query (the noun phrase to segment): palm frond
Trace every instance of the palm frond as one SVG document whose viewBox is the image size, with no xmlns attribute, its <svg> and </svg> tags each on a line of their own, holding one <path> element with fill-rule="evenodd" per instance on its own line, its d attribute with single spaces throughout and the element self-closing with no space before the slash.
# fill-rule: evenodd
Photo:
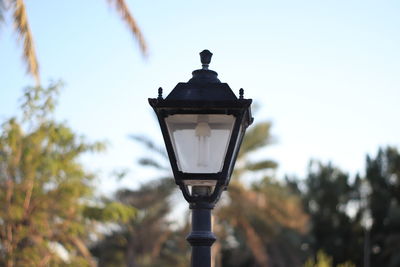
<svg viewBox="0 0 400 267">
<path fill-rule="evenodd" d="M 246 169 L 250 170 L 251 171 L 256 171 L 268 169 L 273 169 L 277 168 L 277 164 L 275 161 L 269 160 L 264 160 L 262 161 L 257 162 L 253 163 L 250 163 L 246 164 Z"/>
<path fill-rule="evenodd" d="M 139 189 L 135 190 L 131 190 L 127 189 L 119 190 L 116 194 L 117 199 L 125 204 L 131 205 L 138 208 L 148 208 L 161 199 L 163 201 L 171 195 L 171 194 L 176 188 L 174 181 L 171 177 L 166 177 L 160 179 L 143 184 Z"/>
<path fill-rule="evenodd" d="M 244 155 L 263 147 L 268 144 L 272 142 L 270 132 L 271 124 L 268 122 L 262 122 L 264 123 L 259 123 L 254 126 L 248 131 L 247 131 L 240 150 L 239 154 L 239 158 Z"/>
<path fill-rule="evenodd" d="M 140 165 L 145 166 L 152 167 L 156 169 L 163 170 L 168 170 L 170 169 L 166 167 L 161 165 L 160 163 L 155 160 L 151 158 L 140 158 L 138 162 L 139 162 Z"/>
<path fill-rule="evenodd" d="M 108 1 L 117 11 L 120 15 L 122 19 L 128 26 L 130 30 L 134 36 L 137 40 L 141 51 L 144 56 L 146 56 L 148 51 L 147 45 L 143 35 L 136 21 L 132 15 L 125 1 L 126 0 L 108 0 Z"/>
<path fill-rule="evenodd" d="M 6 7 L 4 1 L 5 0 L 0 0 L 0 22 L 1 24 L 4 20 L 4 16 L 3 14 L 5 13 Z"/>
<path fill-rule="evenodd" d="M 168 157 L 164 148 L 157 145 L 149 138 L 143 135 L 130 135 L 129 137 L 138 142 L 142 144 L 152 152 L 155 152 L 161 156 L 165 159 L 168 160 Z"/>
<path fill-rule="evenodd" d="M 35 49 L 34 44 L 33 37 L 29 25 L 25 5 L 23 0 L 13 0 L 10 6 L 13 11 L 13 15 L 14 25 L 16 30 L 18 34 L 19 40 L 23 41 L 23 59 L 27 66 L 27 73 L 31 74 L 35 79 L 37 85 L 40 85 L 39 67 Z"/>
</svg>

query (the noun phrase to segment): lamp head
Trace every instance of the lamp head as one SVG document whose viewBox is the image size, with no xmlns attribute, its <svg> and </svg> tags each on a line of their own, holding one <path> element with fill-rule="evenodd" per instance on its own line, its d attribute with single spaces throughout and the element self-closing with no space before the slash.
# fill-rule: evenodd
<svg viewBox="0 0 400 267">
<path fill-rule="evenodd" d="M 158 98 L 149 98 L 149 103 L 153 108 L 158 118 L 176 183 L 181 189 L 186 200 L 190 203 L 204 202 L 213 204 L 217 202 L 223 190 L 227 188 L 244 135 L 246 129 L 253 121 L 250 107 L 252 100 L 243 98 L 243 88 L 238 99 L 227 83 L 221 83 L 216 72 L 208 69 L 211 59 L 212 53 L 207 50 L 200 52 L 202 68 L 192 72 L 193 77 L 186 83 L 178 83 L 165 99 L 159 94 Z M 207 194 L 197 194 L 199 187 L 209 189 Z"/>
</svg>

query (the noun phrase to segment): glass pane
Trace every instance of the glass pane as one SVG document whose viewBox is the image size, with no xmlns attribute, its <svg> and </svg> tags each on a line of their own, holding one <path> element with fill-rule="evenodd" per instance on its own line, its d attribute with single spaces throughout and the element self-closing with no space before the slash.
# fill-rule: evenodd
<svg viewBox="0 0 400 267">
<path fill-rule="evenodd" d="M 173 146 L 179 170 L 188 173 L 216 173 L 222 170 L 223 164 L 231 135 L 232 130 L 235 119 L 233 115 L 208 114 L 203 115 L 178 114 L 169 116 L 165 119 Z"/>
</svg>

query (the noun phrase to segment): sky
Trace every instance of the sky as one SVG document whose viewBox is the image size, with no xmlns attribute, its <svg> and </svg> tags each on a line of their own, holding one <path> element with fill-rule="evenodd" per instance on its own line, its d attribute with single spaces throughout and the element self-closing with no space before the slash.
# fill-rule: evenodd
<svg viewBox="0 0 400 267">
<path fill-rule="evenodd" d="M 191 72 L 201 67 L 198 53 L 208 48 L 214 55 L 209 68 L 218 72 L 220 80 L 229 84 L 235 93 L 244 87 L 246 98 L 252 98 L 259 108 L 254 115 L 256 122 L 271 121 L 274 144 L 257 155 L 275 160 L 280 164 L 276 175 L 282 178 L 285 174 L 303 177 L 306 173 L 309 160 L 314 159 L 332 163 L 352 175 L 363 171 L 366 154 L 374 155 L 379 147 L 390 145 L 400 147 L 400 15 L 400 1 L 339 0 L 225 1 L 187 1 L 169 0 L 127 1 L 149 45 L 149 55 L 146 59 L 141 55 L 137 44 L 116 12 L 105 1 L 91 0 L 82 1 L 74 0 L 65 1 L 25 0 L 39 61 L 42 82 L 45 87 L 50 81 L 61 80 L 65 83 L 56 113 L 56 119 L 65 122 L 89 140 L 107 141 L 108 150 L 100 155 L 83 157 L 84 164 L 99 174 L 99 190 L 108 193 L 122 186 L 134 187 L 150 179 L 153 174 L 136 165 L 136 159 L 148 152 L 129 138 L 131 134 L 145 135 L 163 146 L 162 136 L 147 99 L 156 97 L 158 87 L 163 87 L 166 95 L 180 82 L 187 82 L 191 77 Z M 0 27 L 0 121 L 18 113 L 19 101 L 23 88 L 34 83 L 33 78 L 25 74 L 25 67 L 21 59 L 22 49 L 13 30 L 10 14 L 6 14 L 6 20 Z M 130 168 L 128 176 L 120 181 L 109 177 L 113 170 Z"/>
</svg>

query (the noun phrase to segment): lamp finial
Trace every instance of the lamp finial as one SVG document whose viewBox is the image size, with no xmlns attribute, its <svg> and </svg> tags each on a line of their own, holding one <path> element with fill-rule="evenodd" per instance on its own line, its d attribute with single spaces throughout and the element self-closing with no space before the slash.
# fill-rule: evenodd
<svg viewBox="0 0 400 267">
<path fill-rule="evenodd" d="M 208 50 L 202 50 L 204 51 L 200 52 L 200 56 L 202 65 L 202 69 L 204 70 L 208 70 L 208 67 L 211 61 L 211 58 L 213 54 Z"/>
</svg>

